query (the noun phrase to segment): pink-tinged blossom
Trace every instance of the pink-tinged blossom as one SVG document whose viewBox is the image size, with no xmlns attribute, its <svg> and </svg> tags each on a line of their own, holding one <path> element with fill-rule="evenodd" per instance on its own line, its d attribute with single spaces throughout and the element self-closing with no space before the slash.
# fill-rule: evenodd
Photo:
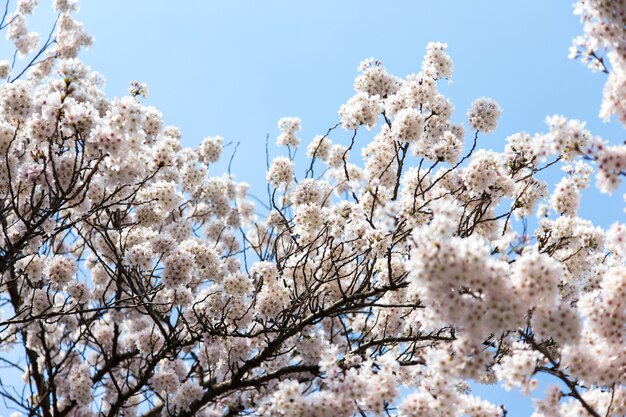
<svg viewBox="0 0 626 417">
<path fill-rule="evenodd" d="M 427 46 L 426 54 L 422 63 L 422 70 L 426 73 L 432 74 L 434 78 L 439 79 L 443 78 L 450 80 L 451 78 L 454 66 L 451 57 L 445 53 L 448 46 L 447 44 L 438 42 L 430 42 Z"/>
<path fill-rule="evenodd" d="M 92 41 L 73 14 L 79 9 L 75 0 L 54 0 L 53 7 L 60 13 L 53 44 L 20 76 L 7 60 L 0 63 L 0 140 L 0 296 L 2 304 L 0 345 L 27 354 L 4 362 L 23 372 L 23 381 L 7 385 L 12 392 L 33 392 L 35 396 L 15 396 L 20 408 L 32 415 L 175 415 L 344 416 L 363 415 L 503 417 L 509 410 L 470 394 L 468 380 L 532 392 L 542 374 L 557 382 L 536 405 L 535 417 L 582 415 L 619 417 L 624 414 L 626 291 L 624 225 L 618 221 L 605 230 L 576 215 L 594 174 L 600 191 L 616 192 L 624 175 L 625 147 L 591 135 L 583 122 L 552 115 L 546 133 L 511 133 L 497 151 L 483 148 L 482 134 L 494 131 L 502 111 L 492 99 L 478 98 L 468 111 L 470 139 L 456 118 L 452 101 L 438 90 L 440 82 L 451 77 L 454 65 L 444 43 L 429 43 L 418 71 L 401 78 L 391 74 L 379 60 L 363 60 L 353 85 L 356 93 L 339 110 L 343 132 L 334 125 L 307 142 L 305 165 L 294 155 L 301 126 L 297 116 L 279 119 L 277 143 L 292 152 L 272 159 L 267 173 L 268 199 L 230 173 L 216 176 L 210 171 L 223 154 L 224 138 L 210 135 L 190 149 L 178 128 L 164 125 L 161 111 L 145 103 L 147 86 L 133 81 L 128 96 L 112 99 L 106 97 L 103 78 L 78 60 L 79 52 Z M 624 120 L 624 16 L 606 0 L 586 0 L 578 3 L 586 35 L 576 40 L 573 54 L 597 69 L 610 71 L 600 114 Z M 28 30 L 26 18 L 36 7 L 37 0 L 19 0 L 5 32 L 20 54 L 35 52 L 37 35 Z M 561 182 L 548 182 L 561 168 Z M 609 49 L 606 60 L 597 59 L 604 47 Z"/>
<path fill-rule="evenodd" d="M 300 141 L 296 134 L 301 128 L 301 120 L 296 117 L 284 117 L 279 120 L 278 125 L 279 129 L 281 130 L 281 134 L 277 138 L 275 143 L 279 146 L 286 146 L 295 147 L 299 145 Z"/>
<path fill-rule="evenodd" d="M 370 130 L 376 125 L 379 116 L 382 110 L 379 96 L 369 96 L 365 93 L 361 92 L 349 99 L 348 102 L 340 107 L 339 112 L 343 127 L 348 130 L 353 130 L 358 129 L 361 125 L 365 125 Z"/>
<path fill-rule="evenodd" d="M 282 156 L 274 159 L 267 173 L 266 178 L 269 183 L 275 187 L 279 187 L 289 185 L 292 181 L 294 173 L 294 163 L 287 157 Z"/>
<path fill-rule="evenodd" d="M 495 130 L 496 126 L 502 110 L 496 102 L 493 99 L 482 97 L 472 102 L 471 106 L 467 113 L 469 124 L 473 130 L 489 133 Z"/>
<path fill-rule="evenodd" d="M 403 142 L 408 142 L 410 143 L 419 140 L 423 132 L 424 121 L 422 116 L 417 109 L 406 109 L 397 113 L 392 124 L 391 133 L 396 140 Z"/>
</svg>

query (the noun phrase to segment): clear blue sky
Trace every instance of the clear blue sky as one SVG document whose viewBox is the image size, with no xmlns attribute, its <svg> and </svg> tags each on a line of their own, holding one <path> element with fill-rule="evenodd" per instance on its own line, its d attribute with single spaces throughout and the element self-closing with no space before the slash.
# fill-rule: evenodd
<svg viewBox="0 0 626 417">
<path fill-rule="evenodd" d="M 623 130 L 617 123 L 603 124 L 597 117 L 605 75 L 590 73 L 582 64 L 566 59 L 571 39 L 582 31 L 569 1 L 528 0 L 523 2 L 474 0 L 400 1 L 341 0 L 293 1 L 283 0 L 247 1 L 83 0 L 78 18 L 97 41 L 81 58 L 106 77 L 109 96 L 125 95 L 131 79 L 147 83 L 151 92 L 147 102 L 162 110 L 166 123 L 180 127 L 186 146 L 197 146 L 204 136 L 220 134 L 228 141 L 242 142 L 232 167 L 238 179 L 247 181 L 262 194 L 265 171 L 265 137 L 269 132 L 272 143 L 278 133 L 276 122 L 282 116 L 299 116 L 302 120 L 301 138 L 306 142 L 338 121 L 337 110 L 353 93 L 352 84 L 359 61 L 372 55 L 383 62 L 391 73 L 401 76 L 418 71 L 426 44 L 430 41 L 447 42 L 455 65 L 452 85 L 441 86 L 457 107 L 452 119 L 463 122 L 470 102 L 480 96 L 491 96 L 505 109 L 496 133 L 482 137 L 481 146 L 502 149 L 505 137 L 517 131 L 545 132 L 544 116 L 558 113 L 588 121 L 590 130 L 616 143 L 623 141 Z M 605 227 L 617 219 L 624 220 L 621 193 L 610 198 L 590 190 L 585 191 L 580 214 Z M 476 391 L 488 399 L 507 403 L 510 417 L 530 416 L 530 400 L 489 388 Z M 35 23 L 44 27 L 53 20 L 49 1 L 42 0 Z M 211 173 L 220 175 L 226 164 L 215 168 Z M 8 58 L 5 47 L 0 50 Z"/>
</svg>

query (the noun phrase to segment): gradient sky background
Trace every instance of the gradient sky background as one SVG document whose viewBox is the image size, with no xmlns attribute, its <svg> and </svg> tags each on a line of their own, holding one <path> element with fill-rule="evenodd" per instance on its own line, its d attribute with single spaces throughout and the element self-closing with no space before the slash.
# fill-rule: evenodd
<svg viewBox="0 0 626 417">
<path fill-rule="evenodd" d="M 524 2 L 475 0 L 401 1 L 340 0 L 294 1 L 281 0 L 247 1 L 83 0 L 78 18 L 95 38 L 95 45 L 81 56 L 88 65 L 105 75 L 109 97 L 125 95 L 132 79 L 147 83 L 151 94 L 145 102 L 162 110 L 165 122 L 181 129 L 185 146 L 197 146 L 204 136 L 220 134 L 228 141 L 242 142 L 232 165 L 237 179 L 251 183 L 253 193 L 263 197 L 265 170 L 265 138 L 268 133 L 272 144 L 278 133 L 276 121 L 283 116 L 301 117 L 303 145 L 338 121 L 337 109 L 353 94 L 352 85 L 360 60 L 372 56 L 382 61 L 391 73 L 401 76 L 418 71 L 428 41 L 446 41 L 455 64 L 452 84 L 439 86 L 455 105 L 453 120 L 463 122 L 470 102 L 481 95 L 495 98 L 504 110 L 496 133 L 481 136 L 480 146 L 502 150 L 506 136 L 519 131 L 545 132 L 544 116 L 557 113 L 587 121 L 592 132 L 616 143 L 623 140 L 623 129 L 616 121 L 605 125 L 597 118 L 605 75 L 591 73 L 580 63 L 566 59 L 571 39 L 583 31 L 569 1 L 528 0 Z M 606 227 L 616 220 L 624 220 L 623 187 L 612 198 L 591 190 L 584 191 L 580 215 Z M 492 401 L 506 403 L 510 417 L 530 416 L 530 399 L 492 388 L 475 387 L 475 392 Z M 49 1 L 43 0 L 32 20 L 32 27 L 49 28 L 54 18 Z M 211 169 L 216 176 L 225 170 L 226 162 Z M 349 140 L 346 132 L 331 137 L 334 141 Z M 2 59 L 12 53 L 3 44 Z M 281 151 L 271 146 L 272 156 Z M 0 415 L 6 412 L 0 403 Z"/>
</svg>

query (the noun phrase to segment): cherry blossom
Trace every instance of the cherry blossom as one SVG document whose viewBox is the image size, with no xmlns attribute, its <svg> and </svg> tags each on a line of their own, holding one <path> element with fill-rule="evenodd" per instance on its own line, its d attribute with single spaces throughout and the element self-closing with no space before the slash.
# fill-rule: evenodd
<svg viewBox="0 0 626 417">
<path fill-rule="evenodd" d="M 397 77 L 374 57 L 361 62 L 353 84 L 354 92 L 338 110 L 339 118 L 311 139 L 297 137 L 306 121 L 294 116 L 279 119 L 276 143 L 284 153 L 267 162 L 267 199 L 262 199 L 232 175 L 212 173 L 229 139 L 216 135 L 202 138 L 194 149 L 183 146 L 178 128 L 164 125 L 162 112 L 148 104 L 148 85 L 132 80 L 127 96 L 107 99 L 103 77 L 80 61 L 80 51 L 93 41 L 75 16 L 79 9 L 76 0 L 54 0 L 59 19 L 52 41 L 41 43 L 37 34 L 28 31 L 28 19 L 38 1 L 19 0 L 5 31 L 18 56 L 35 57 L 22 73 L 7 60 L 0 61 L 0 357 L 22 380 L 1 379 L 0 397 L 21 415 L 54 416 L 443 416 L 504 417 L 508 404 L 494 404 L 471 393 L 474 382 L 495 384 L 536 397 L 534 417 L 623 416 L 626 411 L 626 266 L 626 225 L 618 218 L 606 231 L 579 215 L 579 207 L 593 175 L 600 192 L 618 191 L 626 164 L 626 147 L 593 135 L 582 121 L 550 115 L 544 132 L 509 132 L 493 147 L 498 120 L 505 116 L 494 98 L 478 97 L 467 111 L 467 129 L 438 85 L 451 79 L 454 65 L 445 43 L 429 43 L 415 73 Z M 626 120 L 623 98 L 626 42 L 623 5 L 607 0 L 580 0 L 575 10 L 582 18 L 584 35 L 576 39 L 571 55 L 608 74 L 600 116 Z M 543 395 L 537 391 L 540 374 L 552 381 Z M 298 146 L 306 147 L 306 166 L 293 157 Z"/>
</svg>

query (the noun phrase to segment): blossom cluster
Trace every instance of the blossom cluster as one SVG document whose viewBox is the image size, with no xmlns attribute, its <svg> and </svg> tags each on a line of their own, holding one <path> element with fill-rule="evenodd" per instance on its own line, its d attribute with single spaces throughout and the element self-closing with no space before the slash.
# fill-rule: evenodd
<svg viewBox="0 0 626 417">
<path fill-rule="evenodd" d="M 24 349 L 14 368 L 23 373 L 23 386 L 1 385 L 0 396 L 10 397 L 23 415 L 114 416 L 162 415 L 359 416 L 368 415 L 501 417 L 507 409 L 472 395 L 468 381 L 495 383 L 530 394 L 538 387 L 538 375 L 545 374 L 557 381 L 536 404 L 535 417 L 622 416 L 626 409 L 626 302 L 626 227 L 620 220 L 605 230 L 578 215 L 594 169 L 599 190 L 614 192 L 624 171 L 624 148 L 593 136 L 580 121 L 552 115 L 545 133 L 512 132 L 498 151 L 482 148 L 483 133 L 495 133 L 502 110 L 493 98 L 477 98 L 466 113 L 470 136 L 455 116 L 453 103 L 438 90 L 439 83 L 452 78 L 454 65 L 444 43 L 429 43 L 418 71 L 403 77 L 392 75 L 378 59 L 363 60 L 353 85 L 355 93 L 337 110 L 341 122 L 306 143 L 307 168 L 303 176 L 294 154 L 300 143 L 301 119 L 293 117 L 280 118 L 276 143 L 288 152 L 267 162 L 268 200 L 248 196 L 248 184 L 237 182 L 231 174 L 208 174 L 226 146 L 221 136 L 206 136 L 195 149 L 182 146 L 180 130 L 164 124 L 161 112 L 146 103 L 148 86 L 134 81 L 126 97 L 107 99 L 103 78 L 77 59 L 78 51 L 92 42 L 74 16 L 78 8 L 74 0 L 55 0 L 60 17 L 55 42 L 41 46 L 41 54 L 22 76 L 4 61 L 0 66 L 0 151 L 0 350 L 0 360 L 6 352 Z M 36 39 L 24 26 L 37 1 L 20 0 L 6 32 L 20 54 L 38 53 Z M 623 31 L 615 11 L 600 0 L 580 2 L 589 25 Z M 588 29 L 589 45 L 624 50 L 622 38 Z M 540 173 L 553 168 L 562 179 L 550 186 Z M 17 391 L 37 394 L 16 398 Z"/>
</svg>

